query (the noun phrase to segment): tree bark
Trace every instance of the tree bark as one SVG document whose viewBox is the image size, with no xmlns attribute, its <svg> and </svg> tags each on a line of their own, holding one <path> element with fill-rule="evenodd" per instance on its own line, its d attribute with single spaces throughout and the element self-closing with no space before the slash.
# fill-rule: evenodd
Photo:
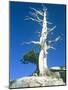
<svg viewBox="0 0 68 90">
<path fill-rule="evenodd" d="M 44 74 L 44 52 L 42 48 L 39 54 L 39 74 L 42 75 Z"/>
<path fill-rule="evenodd" d="M 44 15 L 42 25 L 43 25 L 41 33 L 40 42 L 41 50 L 39 54 L 39 71 L 40 75 L 44 75 L 44 72 L 46 75 L 47 70 L 45 69 L 48 69 L 47 62 L 47 41 L 46 43 L 47 37 L 47 25 L 46 16 L 46 12 L 44 12 Z"/>
</svg>

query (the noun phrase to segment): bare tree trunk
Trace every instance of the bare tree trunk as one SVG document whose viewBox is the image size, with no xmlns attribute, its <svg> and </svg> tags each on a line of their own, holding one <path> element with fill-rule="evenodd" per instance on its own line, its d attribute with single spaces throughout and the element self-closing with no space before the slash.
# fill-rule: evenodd
<svg viewBox="0 0 68 90">
<path fill-rule="evenodd" d="M 47 54 L 44 58 L 44 68 L 48 68 L 47 63 Z"/>
<path fill-rule="evenodd" d="M 46 75 L 48 69 L 47 62 L 47 53 L 45 56 L 45 53 L 43 49 L 42 48 L 39 54 L 39 73 L 40 75 L 44 75 L 45 74 Z"/>
<path fill-rule="evenodd" d="M 39 74 L 42 75 L 44 74 L 44 52 L 42 48 L 39 54 Z"/>
<path fill-rule="evenodd" d="M 46 12 L 44 12 L 44 15 L 42 25 L 43 25 L 40 39 L 41 50 L 39 54 L 39 71 L 40 75 L 44 75 L 44 72 L 46 75 L 46 71 L 45 71 L 47 68 L 47 42 L 46 44 L 47 36 L 47 25 L 46 16 Z"/>
</svg>

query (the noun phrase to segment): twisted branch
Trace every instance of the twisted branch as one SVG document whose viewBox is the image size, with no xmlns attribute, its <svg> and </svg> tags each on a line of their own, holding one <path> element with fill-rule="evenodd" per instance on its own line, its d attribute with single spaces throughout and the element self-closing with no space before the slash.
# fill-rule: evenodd
<svg viewBox="0 0 68 90">
<path fill-rule="evenodd" d="M 40 44 L 40 42 L 38 41 L 32 41 L 28 42 L 24 42 L 22 43 L 23 45 L 26 44 Z"/>
</svg>

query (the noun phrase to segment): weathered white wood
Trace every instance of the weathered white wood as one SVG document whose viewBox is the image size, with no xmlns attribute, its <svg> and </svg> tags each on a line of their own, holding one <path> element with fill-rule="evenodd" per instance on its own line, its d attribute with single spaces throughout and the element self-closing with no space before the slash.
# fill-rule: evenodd
<svg viewBox="0 0 68 90">
<path fill-rule="evenodd" d="M 39 56 L 39 71 L 41 75 L 44 75 L 44 70 L 47 69 L 47 42 L 46 44 L 47 36 L 47 24 L 46 15 L 46 11 L 44 11 L 43 15 L 44 13 L 43 17 L 42 28 L 40 40 L 41 50 Z"/>
<path fill-rule="evenodd" d="M 44 73 L 44 50 L 42 48 L 39 54 L 39 71 L 40 75 L 43 75 Z"/>
</svg>

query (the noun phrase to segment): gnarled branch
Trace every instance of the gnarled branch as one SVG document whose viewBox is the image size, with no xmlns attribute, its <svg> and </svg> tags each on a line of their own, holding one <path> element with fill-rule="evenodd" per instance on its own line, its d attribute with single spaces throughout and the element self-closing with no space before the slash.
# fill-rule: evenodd
<svg viewBox="0 0 68 90">
<path fill-rule="evenodd" d="M 35 19 L 31 17 L 27 16 L 26 17 L 24 20 L 31 20 L 36 22 L 41 23 L 41 20 Z"/>
<path fill-rule="evenodd" d="M 54 40 L 52 40 L 48 41 L 49 44 L 54 43 L 60 40 L 61 36 L 56 37 Z"/>
<path fill-rule="evenodd" d="M 52 49 L 56 50 L 56 48 L 52 47 L 54 46 L 48 45 L 47 48 L 47 50 L 51 48 Z"/>
<path fill-rule="evenodd" d="M 40 11 L 34 8 L 29 8 L 35 11 L 35 13 L 37 13 L 39 15 L 43 16 L 43 13 Z"/>
<path fill-rule="evenodd" d="M 48 33 L 52 32 L 56 27 L 55 25 L 54 27 L 49 30 Z"/>
<path fill-rule="evenodd" d="M 23 45 L 26 44 L 40 44 L 40 42 L 38 41 L 32 41 L 28 42 L 24 42 L 22 43 Z"/>
</svg>

